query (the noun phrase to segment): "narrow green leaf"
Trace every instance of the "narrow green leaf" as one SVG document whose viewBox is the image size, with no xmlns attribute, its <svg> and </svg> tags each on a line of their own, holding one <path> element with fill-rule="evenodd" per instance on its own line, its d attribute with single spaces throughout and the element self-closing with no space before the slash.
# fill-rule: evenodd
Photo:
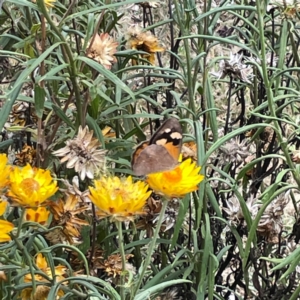
<svg viewBox="0 0 300 300">
<path fill-rule="evenodd" d="M 36 114 L 38 118 L 42 118 L 43 114 L 45 98 L 45 89 L 40 86 L 39 84 L 35 84 L 34 91 L 34 96 L 35 108 Z"/>
</svg>

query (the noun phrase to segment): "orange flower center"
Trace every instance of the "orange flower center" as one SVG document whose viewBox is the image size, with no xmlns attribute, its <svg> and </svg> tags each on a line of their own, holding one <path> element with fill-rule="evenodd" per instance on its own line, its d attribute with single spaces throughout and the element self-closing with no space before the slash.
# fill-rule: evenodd
<svg viewBox="0 0 300 300">
<path fill-rule="evenodd" d="M 126 190 L 121 188 L 116 188 L 115 190 L 114 188 L 113 194 L 113 198 L 117 198 L 118 196 L 120 197 L 124 200 L 128 199 L 127 198 L 127 194 L 128 194 Z"/>
<path fill-rule="evenodd" d="M 31 195 L 34 191 L 38 191 L 40 187 L 40 185 L 35 179 L 31 178 L 26 178 L 20 183 L 20 187 L 24 192 L 27 195 Z"/>
<path fill-rule="evenodd" d="M 176 167 L 175 169 L 171 171 L 163 172 L 163 177 L 167 182 L 174 183 L 180 182 L 182 178 L 182 169 L 181 171 L 180 167 Z"/>
</svg>

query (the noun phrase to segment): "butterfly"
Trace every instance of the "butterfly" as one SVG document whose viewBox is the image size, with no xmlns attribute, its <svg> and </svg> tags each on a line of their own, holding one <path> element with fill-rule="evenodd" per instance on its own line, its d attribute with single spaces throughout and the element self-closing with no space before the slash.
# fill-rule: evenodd
<svg viewBox="0 0 300 300">
<path fill-rule="evenodd" d="M 166 120 L 158 129 L 153 135 L 149 141 L 142 142 L 135 150 L 132 156 L 132 167 L 133 173 L 137 176 L 142 176 L 153 173 L 161 172 L 174 169 L 178 163 L 178 159 L 181 152 L 182 142 L 182 129 L 180 124 L 177 119 L 172 117 Z"/>
</svg>

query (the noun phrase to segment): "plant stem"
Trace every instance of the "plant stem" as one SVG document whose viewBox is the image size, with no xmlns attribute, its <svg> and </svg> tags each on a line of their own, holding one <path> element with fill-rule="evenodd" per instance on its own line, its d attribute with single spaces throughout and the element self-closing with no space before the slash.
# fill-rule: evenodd
<svg viewBox="0 0 300 300">
<path fill-rule="evenodd" d="M 161 226 L 163 222 L 165 213 L 167 206 L 168 202 L 165 198 L 163 201 L 162 208 L 160 214 L 154 234 L 148 250 L 148 254 L 144 262 L 141 273 L 139 275 L 139 279 L 134 289 L 130 299 L 133 300 L 136 295 L 141 285 L 144 278 L 145 273 L 150 263 L 156 244 L 156 242 L 158 238 Z"/>
<path fill-rule="evenodd" d="M 65 59 L 69 66 L 70 79 L 72 83 L 75 95 L 77 112 L 77 126 L 81 125 L 83 126 L 85 122 L 85 120 L 83 120 L 81 95 L 80 92 L 77 82 L 77 70 L 72 51 L 69 46 L 59 29 L 59 27 L 55 26 L 55 25 L 49 15 L 46 7 L 44 1 L 40 0 L 37 0 L 37 3 L 39 7 L 40 7 L 43 14 L 49 24 L 51 28 L 56 34 L 59 37 L 60 41 L 64 42 L 62 45 L 62 52 Z"/>
<path fill-rule="evenodd" d="M 122 273 L 120 277 L 120 294 L 121 300 L 125 300 L 125 290 L 124 288 L 125 284 L 126 266 L 126 260 L 125 256 L 124 243 L 122 227 L 122 222 L 118 221 L 116 223 L 118 230 L 119 239 L 118 240 L 119 244 L 119 248 L 122 261 Z"/>
<path fill-rule="evenodd" d="M 281 149 L 283 152 L 286 159 L 286 162 L 291 170 L 294 178 L 299 187 L 300 185 L 300 178 L 298 173 L 291 159 L 287 145 L 282 136 L 280 126 L 277 120 L 276 110 L 273 95 L 272 87 L 269 80 L 268 74 L 266 52 L 266 43 L 264 33 L 264 26 L 265 26 L 263 9 L 265 11 L 264 7 L 265 3 L 260 1 L 256 1 L 257 12 L 258 18 L 258 23 L 261 47 L 261 63 L 263 80 L 265 87 L 267 95 L 268 106 L 270 114 L 273 118 L 273 122 Z"/>
</svg>

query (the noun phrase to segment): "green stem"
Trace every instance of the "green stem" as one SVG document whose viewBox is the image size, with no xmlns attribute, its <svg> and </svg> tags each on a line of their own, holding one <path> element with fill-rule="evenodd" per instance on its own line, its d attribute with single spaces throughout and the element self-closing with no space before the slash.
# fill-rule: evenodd
<svg viewBox="0 0 300 300">
<path fill-rule="evenodd" d="M 73 56 L 72 50 L 70 48 L 68 44 L 61 33 L 59 29 L 52 21 L 48 13 L 48 11 L 43 0 L 37 0 L 37 3 L 40 8 L 42 13 L 49 24 L 52 30 L 54 31 L 61 41 L 63 41 L 62 48 L 62 52 L 64 57 L 66 61 L 69 65 L 69 69 L 70 79 L 72 83 L 75 95 L 77 112 L 77 125 L 84 125 L 84 122 L 82 112 L 82 106 L 81 97 L 78 85 L 76 80 L 77 78 L 77 70 Z"/>
<path fill-rule="evenodd" d="M 192 62 L 189 43 L 190 39 L 183 39 L 184 46 L 185 50 L 186 60 L 186 69 L 187 83 L 186 81 L 188 91 L 189 99 L 189 107 L 195 114 L 196 112 L 194 101 L 194 88 L 193 84 L 192 67 Z M 175 0 L 174 2 L 179 25 L 180 29 L 182 33 L 182 37 L 188 35 L 186 28 L 183 23 L 182 20 L 180 13 L 180 9 L 179 5 L 178 0 Z"/>
<path fill-rule="evenodd" d="M 124 288 L 125 284 L 126 266 L 126 260 L 125 256 L 124 243 L 122 227 L 122 222 L 118 221 L 116 223 L 118 230 L 119 239 L 118 240 L 119 244 L 119 248 L 122 261 L 122 273 L 120 277 L 121 282 L 120 283 L 120 292 L 121 300 L 125 300 L 125 290 Z"/>
<path fill-rule="evenodd" d="M 258 23 L 261 47 L 261 64 L 263 79 L 265 86 L 270 114 L 273 118 L 273 122 L 279 143 L 282 150 L 286 159 L 286 162 L 291 170 L 294 178 L 299 187 L 300 185 L 300 178 L 298 173 L 291 159 L 287 145 L 283 138 L 281 133 L 281 129 L 277 120 L 275 103 L 273 98 L 273 94 L 272 87 L 269 80 L 267 65 L 266 52 L 266 43 L 264 33 L 264 28 L 265 24 L 264 19 L 264 15 L 265 7 L 264 9 L 265 2 L 260 1 L 256 1 L 257 12 L 258 18 Z"/>
<path fill-rule="evenodd" d="M 18 223 L 18 228 L 16 238 L 19 238 L 21 231 L 22 226 L 24 219 L 26 209 L 24 208 L 22 208 L 22 212 L 19 221 L 20 219 L 19 225 Z"/>
<path fill-rule="evenodd" d="M 168 201 L 165 199 L 163 199 L 162 209 L 161 210 L 157 225 L 155 230 L 148 250 L 148 254 L 143 265 L 141 273 L 139 275 L 139 279 L 134 289 L 130 299 L 133 300 L 137 293 L 141 285 L 144 278 L 145 273 L 150 263 L 152 256 L 153 253 L 155 249 L 157 239 L 158 239 L 161 226 L 163 222 L 165 213 L 167 207 Z"/>
</svg>

